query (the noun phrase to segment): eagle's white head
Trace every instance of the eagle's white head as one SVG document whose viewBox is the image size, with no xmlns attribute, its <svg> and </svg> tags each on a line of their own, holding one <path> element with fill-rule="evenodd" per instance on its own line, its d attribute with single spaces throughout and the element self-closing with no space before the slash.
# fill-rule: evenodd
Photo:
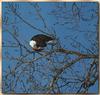
<svg viewBox="0 0 100 95">
<path fill-rule="evenodd" d="M 36 48 L 36 41 L 31 40 L 29 43 L 29 44 L 32 48 Z"/>
</svg>

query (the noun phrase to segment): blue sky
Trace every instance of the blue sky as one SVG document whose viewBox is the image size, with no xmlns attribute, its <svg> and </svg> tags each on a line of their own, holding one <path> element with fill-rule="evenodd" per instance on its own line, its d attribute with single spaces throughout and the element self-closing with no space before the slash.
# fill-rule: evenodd
<svg viewBox="0 0 100 95">
<path fill-rule="evenodd" d="M 36 3 L 32 3 L 26 2 L 27 3 L 21 2 L 11 3 L 3 2 L 2 5 L 2 14 L 3 24 L 2 28 L 3 36 L 3 41 L 4 45 L 18 45 L 16 41 L 7 31 L 11 32 L 12 33 L 16 32 L 16 36 L 23 45 L 25 45 L 31 52 L 31 48 L 28 43 L 32 36 L 37 34 L 41 33 L 41 32 L 34 29 L 25 23 L 18 17 L 14 14 L 9 6 L 12 4 L 16 6 L 17 10 L 17 13 L 25 20 L 32 25 L 39 28 L 47 33 L 51 34 L 55 33 L 53 32 L 55 29 L 56 35 L 56 37 L 59 38 L 60 42 L 62 47 L 66 49 L 78 51 L 82 53 L 87 53 L 91 54 L 91 52 L 94 54 L 98 54 L 98 49 L 95 44 L 96 44 L 97 40 L 97 36 L 98 32 L 97 28 L 98 22 L 98 3 L 94 2 L 86 2 L 82 3 L 76 2 L 74 6 L 72 2 L 70 3 L 63 3 L 59 2 L 59 3 L 48 2 L 48 3 L 44 2 L 38 3 L 38 5 L 35 9 L 34 5 L 36 5 Z M 20 55 L 19 51 L 20 49 L 19 48 L 3 47 L 3 53 L 2 51 L 3 57 L 3 62 L 2 60 L 3 67 L 2 65 L 3 71 L 3 76 L 5 75 L 5 71 L 7 71 L 9 65 L 12 69 L 16 64 L 17 62 L 14 60 L 12 60 L 13 58 L 21 56 Z M 76 72 L 80 72 L 80 76 L 84 76 L 85 72 L 84 71 L 83 65 L 79 64 L 82 62 L 77 62 L 73 67 L 75 71 Z M 44 85 L 49 83 L 48 79 L 43 80 L 41 73 L 39 73 L 35 72 L 34 75 L 37 80 L 42 84 Z M 89 90 L 90 93 L 97 93 L 98 91 L 98 80 L 93 87 L 92 85 L 91 88 Z M 36 10 L 36 8 L 37 8 L 45 21 L 46 25 L 47 25 L 48 29 L 44 27 L 44 23 L 43 22 L 39 16 Z M 46 66 L 48 67 L 49 65 L 47 64 L 45 59 L 43 59 L 41 63 L 41 61 L 37 61 L 39 66 L 40 65 Z M 66 87 L 61 89 L 64 93 L 68 92 L 69 93 L 71 92 L 71 89 Z M 87 60 L 89 59 L 83 61 L 87 63 L 86 65 L 86 69 L 88 69 L 90 65 L 87 64 L 92 61 L 91 59 Z M 16 92 L 19 93 L 23 93 L 17 86 Z M 27 56 L 27 60 L 31 60 L 32 55 L 31 54 L 28 58 Z M 57 58 L 61 61 L 64 56 L 61 56 Z M 23 48 L 23 55 L 25 55 L 27 53 Z M 11 60 L 7 59 L 7 54 L 9 58 L 10 56 L 11 58 Z M 71 77 L 71 73 L 69 69 L 68 73 Z M 18 86 L 21 86 L 20 82 L 19 81 Z M 42 67 L 39 68 L 44 72 Z M 49 73 L 47 74 L 53 74 L 47 70 Z M 40 93 L 43 91 L 38 91 L 38 93 Z M 24 76 L 22 79 L 27 76 L 22 75 Z M 54 64 L 56 65 L 61 66 L 58 64 Z M 6 24 L 6 20 L 7 22 L 9 24 Z M 63 75 L 64 77 L 67 75 Z M 75 90 L 72 91 L 74 93 Z M 37 65 L 36 63 L 33 64 Z M 73 11 L 74 9 L 75 13 Z M 51 67 L 53 66 L 51 65 L 50 65 Z M 60 81 L 59 84 L 61 84 Z M 43 92 L 44 94 L 45 92 L 45 91 Z M 50 80 L 49 76 L 48 77 Z M 34 92 L 35 94 L 35 89 Z M 81 42 L 81 46 L 80 44 Z M 41 79 L 41 83 L 40 81 Z"/>
</svg>

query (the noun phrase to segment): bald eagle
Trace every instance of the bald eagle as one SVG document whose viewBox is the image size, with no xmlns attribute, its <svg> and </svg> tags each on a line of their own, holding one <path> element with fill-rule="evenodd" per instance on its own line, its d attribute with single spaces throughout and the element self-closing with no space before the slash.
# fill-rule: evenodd
<svg viewBox="0 0 100 95">
<path fill-rule="evenodd" d="M 49 44 L 54 44 L 55 43 L 55 39 L 52 37 L 42 34 L 38 34 L 38 35 L 33 36 L 30 41 L 29 44 L 32 48 L 34 51 L 40 51 L 44 49 L 44 47 L 45 47 Z"/>
</svg>

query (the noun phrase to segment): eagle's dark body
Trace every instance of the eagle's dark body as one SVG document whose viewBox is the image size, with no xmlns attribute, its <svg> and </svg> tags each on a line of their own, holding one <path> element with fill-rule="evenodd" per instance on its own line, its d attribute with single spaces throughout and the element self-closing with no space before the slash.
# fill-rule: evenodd
<svg viewBox="0 0 100 95">
<path fill-rule="evenodd" d="M 31 38 L 30 44 L 33 49 L 33 50 L 38 51 L 40 51 L 44 49 L 44 47 L 46 47 L 48 43 L 53 43 L 54 39 L 55 38 L 45 35 L 41 34 L 37 34 L 39 35 L 36 35 Z"/>
<path fill-rule="evenodd" d="M 36 42 L 36 46 L 39 47 L 46 47 L 47 43 L 48 42 L 52 40 L 53 40 L 53 38 L 42 34 L 38 34 L 38 35 L 32 37 L 31 40 L 37 41 Z"/>
</svg>

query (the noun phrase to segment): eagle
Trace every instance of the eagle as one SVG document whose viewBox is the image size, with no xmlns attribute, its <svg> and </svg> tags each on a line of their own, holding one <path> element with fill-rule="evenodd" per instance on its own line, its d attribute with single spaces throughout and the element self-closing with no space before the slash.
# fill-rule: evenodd
<svg viewBox="0 0 100 95">
<path fill-rule="evenodd" d="M 55 41 L 54 37 L 49 36 L 42 34 L 38 34 L 34 36 L 33 36 L 29 42 L 29 45 L 32 47 L 33 51 L 40 51 L 44 49 L 48 44 L 54 44 L 55 42 Z"/>
</svg>

